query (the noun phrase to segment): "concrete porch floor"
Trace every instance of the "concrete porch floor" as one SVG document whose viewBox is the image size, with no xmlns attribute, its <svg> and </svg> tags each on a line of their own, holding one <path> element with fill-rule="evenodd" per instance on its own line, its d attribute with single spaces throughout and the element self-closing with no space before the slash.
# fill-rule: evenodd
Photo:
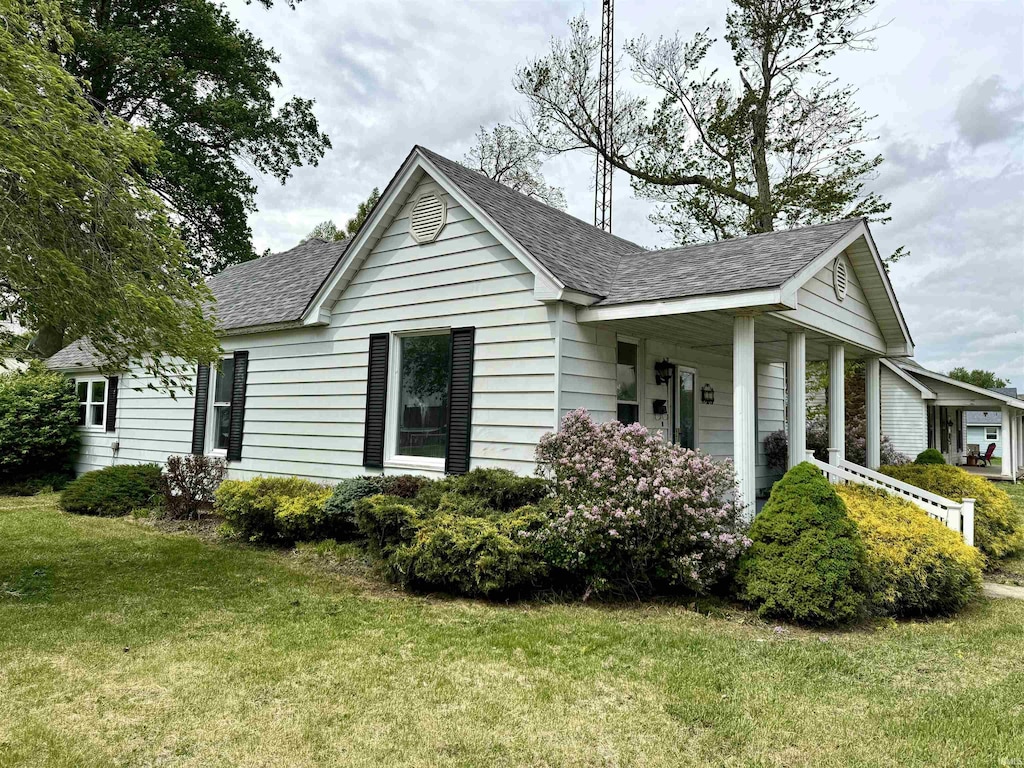
<svg viewBox="0 0 1024 768">
<path fill-rule="evenodd" d="M 980 476 L 995 481 L 1011 481 L 1012 479 L 1002 475 L 1002 467 L 998 466 L 989 466 L 985 467 L 960 465 L 960 468 L 972 474 Z M 1023 476 L 1019 468 L 1017 471 L 1017 478 L 1019 479 Z"/>
</svg>

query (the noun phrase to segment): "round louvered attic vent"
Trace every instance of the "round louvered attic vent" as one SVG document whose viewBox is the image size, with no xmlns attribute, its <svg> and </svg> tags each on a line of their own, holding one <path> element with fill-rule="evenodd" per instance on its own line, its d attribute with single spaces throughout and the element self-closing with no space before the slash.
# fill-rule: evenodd
<svg viewBox="0 0 1024 768">
<path fill-rule="evenodd" d="M 833 265 L 833 281 L 835 293 L 838 301 L 842 302 L 847 296 L 849 278 L 848 271 L 848 267 L 845 258 L 839 255 L 836 259 Z"/>
<path fill-rule="evenodd" d="M 417 243 L 423 244 L 435 241 L 446 223 L 447 209 L 446 203 L 441 196 L 434 192 L 427 192 L 418 198 L 412 209 L 410 217 L 410 233 Z"/>
</svg>

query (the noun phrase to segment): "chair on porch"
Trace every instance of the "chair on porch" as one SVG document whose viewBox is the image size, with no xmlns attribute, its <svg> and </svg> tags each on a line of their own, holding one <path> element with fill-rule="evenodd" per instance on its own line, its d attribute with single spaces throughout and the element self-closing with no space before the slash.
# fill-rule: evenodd
<svg viewBox="0 0 1024 768">
<path fill-rule="evenodd" d="M 978 458 L 978 466 L 989 466 L 997 444 L 993 442 L 988 445 L 985 455 Z"/>
</svg>

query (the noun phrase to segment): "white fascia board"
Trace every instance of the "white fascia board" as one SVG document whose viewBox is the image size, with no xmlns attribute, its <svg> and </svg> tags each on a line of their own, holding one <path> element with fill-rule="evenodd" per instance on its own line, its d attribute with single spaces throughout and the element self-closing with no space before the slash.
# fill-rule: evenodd
<svg viewBox="0 0 1024 768">
<path fill-rule="evenodd" d="M 427 158 L 416 150 L 415 154 L 419 164 L 428 175 L 476 219 L 482 223 L 499 242 L 522 262 L 535 276 L 534 297 L 540 301 L 548 302 L 562 299 L 567 287 L 551 272 L 521 245 Z"/>
<path fill-rule="evenodd" d="M 980 387 L 922 368 L 913 368 L 907 371 L 911 375 L 920 375 L 961 389 L 1010 406 L 1024 409 L 1024 401 L 987 389 Z M 965 398 L 965 400 L 972 400 L 976 398 Z"/>
<path fill-rule="evenodd" d="M 900 326 L 903 339 L 902 344 L 888 345 L 887 354 L 894 356 L 912 356 L 914 352 L 914 344 L 904 317 L 891 285 L 888 274 L 880 257 L 867 224 L 862 220 L 853 225 L 851 230 L 786 282 L 782 288 L 782 294 L 785 300 L 794 301 L 799 290 L 802 286 L 858 240 L 863 237 L 871 255 L 876 269 L 882 280 L 888 299 Z"/>
<path fill-rule="evenodd" d="M 684 298 L 620 304 L 604 306 L 600 305 L 582 308 L 577 311 L 577 322 L 596 322 L 677 315 L 732 309 L 769 310 L 792 309 L 796 307 L 785 305 L 777 288 L 715 294 L 707 294 Z"/>
<path fill-rule="evenodd" d="M 392 181 L 370 219 L 364 225 L 342 259 L 315 295 L 302 317 L 302 325 L 329 325 L 333 302 L 351 279 L 382 233 L 397 212 L 395 206 L 401 204 L 411 191 L 411 187 L 418 182 L 420 173 L 426 173 L 447 194 L 487 228 L 490 233 L 535 275 L 534 295 L 540 301 L 549 302 L 563 299 L 567 288 L 560 281 L 466 195 L 439 169 L 415 148 Z"/>
<path fill-rule="evenodd" d="M 881 358 L 880 363 L 895 375 L 916 389 L 921 393 L 923 399 L 936 399 L 936 394 L 907 373 L 899 366 L 884 358 Z"/>
</svg>

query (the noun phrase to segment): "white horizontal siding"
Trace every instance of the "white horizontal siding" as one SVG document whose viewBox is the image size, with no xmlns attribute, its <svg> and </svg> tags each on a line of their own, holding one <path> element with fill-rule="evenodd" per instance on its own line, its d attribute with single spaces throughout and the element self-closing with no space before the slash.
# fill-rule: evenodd
<svg viewBox="0 0 1024 768">
<path fill-rule="evenodd" d="M 918 390 L 882 365 L 880 371 L 880 391 L 881 425 L 882 434 L 888 436 L 896 450 L 913 458 L 919 453 L 927 448 L 927 423 L 926 404 Z"/>
<path fill-rule="evenodd" d="M 505 467 L 521 473 L 533 472 L 535 442 L 554 426 L 555 351 L 554 310 L 533 299 L 533 275 L 455 201 L 448 198 L 448 222 L 436 242 L 418 246 L 408 233 L 409 202 L 405 205 L 336 301 L 329 325 L 223 338 L 225 351 L 248 350 L 249 359 L 242 460 L 230 464 L 229 476 L 245 479 L 259 474 L 296 475 L 327 482 L 363 473 L 362 454 L 369 335 L 375 333 L 469 326 L 476 327 L 471 465 Z M 164 461 L 168 455 L 190 451 L 194 398 L 181 392 L 176 402 L 164 394 L 147 391 L 129 394 L 123 386 L 117 433 L 122 444 L 117 461 Z M 147 378 L 126 376 L 124 382 L 146 387 Z M 426 179 L 411 196 L 436 186 Z"/>
</svg>

